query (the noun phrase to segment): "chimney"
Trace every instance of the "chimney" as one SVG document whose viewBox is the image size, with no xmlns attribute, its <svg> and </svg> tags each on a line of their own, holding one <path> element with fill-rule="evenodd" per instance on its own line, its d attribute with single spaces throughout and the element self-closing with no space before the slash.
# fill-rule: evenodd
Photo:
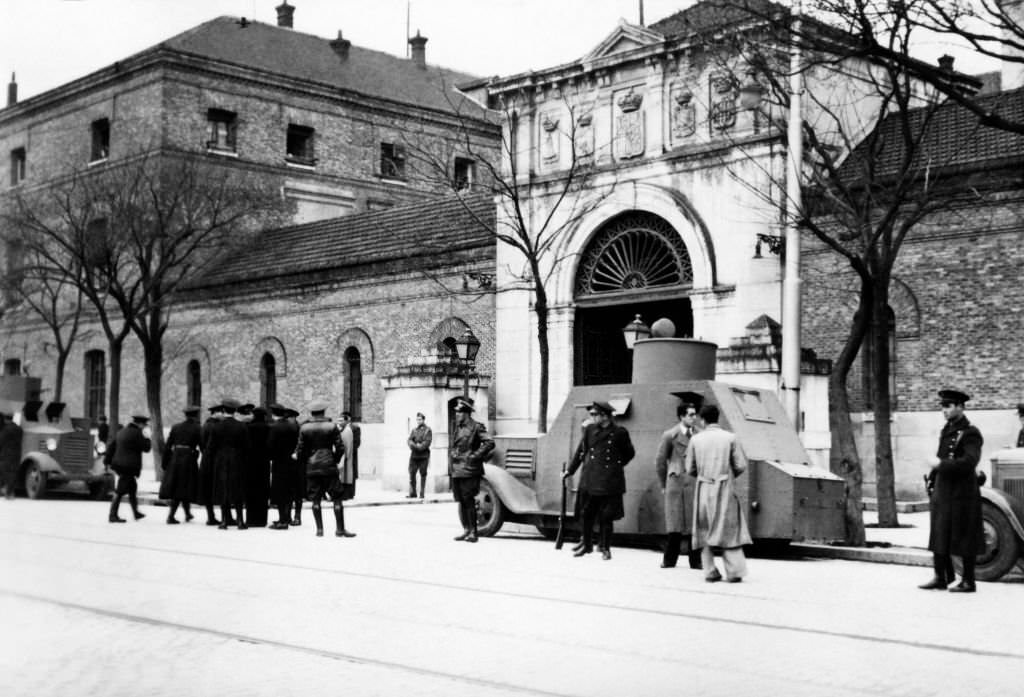
<svg viewBox="0 0 1024 697">
<path fill-rule="evenodd" d="M 417 35 L 409 39 L 408 42 L 411 46 L 411 59 L 416 66 L 426 69 L 425 46 L 428 40 L 427 38 L 421 36 L 419 30 L 417 30 Z"/>
<path fill-rule="evenodd" d="M 338 32 L 337 38 L 329 42 L 329 44 L 336 54 L 343 60 L 347 60 L 349 55 L 349 49 L 351 45 L 351 42 L 343 38 L 341 29 Z"/>
<path fill-rule="evenodd" d="M 288 4 L 287 0 L 284 0 L 283 3 L 275 8 L 277 12 L 277 25 L 280 27 L 293 28 L 293 18 L 295 7 Z"/>
<path fill-rule="evenodd" d="M 938 58 L 938 64 L 941 70 L 948 72 L 953 72 L 953 68 L 955 59 L 952 55 L 945 54 Z"/>
<path fill-rule="evenodd" d="M 17 95 L 17 85 L 15 75 L 12 71 L 11 81 L 8 86 L 7 99 L 7 107 L 12 106 L 16 104 L 18 100 Z"/>
</svg>

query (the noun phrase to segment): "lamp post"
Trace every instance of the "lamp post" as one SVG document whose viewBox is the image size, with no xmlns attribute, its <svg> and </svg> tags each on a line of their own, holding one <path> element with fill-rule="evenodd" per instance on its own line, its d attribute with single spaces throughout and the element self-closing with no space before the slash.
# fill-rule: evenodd
<svg viewBox="0 0 1024 697">
<path fill-rule="evenodd" d="M 650 328 L 642 322 L 640 314 L 636 314 L 635 319 L 626 325 L 622 330 L 625 340 L 627 350 L 632 350 L 637 340 L 649 338 L 651 334 Z"/>
<path fill-rule="evenodd" d="M 480 342 L 475 336 L 468 326 L 462 336 L 454 342 L 457 356 L 462 370 L 464 381 L 464 397 L 469 398 L 469 380 L 470 372 L 480 347 Z"/>
</svg>

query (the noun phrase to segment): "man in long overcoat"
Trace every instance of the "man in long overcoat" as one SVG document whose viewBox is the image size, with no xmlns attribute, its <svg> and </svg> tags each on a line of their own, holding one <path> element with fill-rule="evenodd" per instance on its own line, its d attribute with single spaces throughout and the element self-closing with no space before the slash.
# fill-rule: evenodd
<svg viewBox="0 0 1024 697">
<path fill-rule="evenodd" d="M 159 498 L 172 501 L 166 522 L 171 525 L 180 523 L 175 516 L 179 503 L 184 509 L 186 522 L 193 520 L 190 510 L 190 503 L 198 499 L 199 479 L 199 470 L 198 465 L 201 441 L 201 427 L 198 420 L 201 407 L 191 404 L 184 409 L 185 420 L 173 426 L 165 443 L 162 460 L 162 467 L 165 473 L 159 492 Z"/>
<path fill-rule="evenodd" d="M 455 537 L 455 541 L 465 541 L 473 543 L 478 541 L 476 499 L 480 489 L 480 483 L 483 476 L 483 463 L 495 447 L 494 441 L 488 434 L 485 426 L 472 418 L 473 407 L 469 401 L 460 400 L 455 407 L 456 425 L 450 445 L 451 475 L 453 497 L 458 504 L 460 522 L 463 527 L 463 533 Z"/>
<path fill-rule="evenodd" d="M 964 413 L 969 396 L 958 390 L 946 389 L 938 392 L 946 423 L 940 435 L 937 455 L 929 460 L 932 468 L 928 476 L 930 495 L 930 524 L 929 549 L 933 552 L 934 578 L 919 587 L 928 590 L 936 589 L 954 592 L 975 592 L 975 556 L 981 547 L 983 539 L 980 490 L 976 467 L 980 459 L 983 438 L 979 430 L 969 422 Z M 948 587 L 955 579 L 951 559 L 951 555 L 962 556 L 963 570 L 961 583 Z"/>
<path fill-rule="evenodd" d="M 14 408 L 0 404 L 0 458 L 0 485 L 4 490 L 4 494 L 7 499 L 14 499 L 18 472 L 21 460 L 23 431 L 19 425 L 14 422 L 13 417 Z"/>
<path fill-rule="evenodd" d="M 126 521 L 117 515 L 121 499 L 124 495 L 128 496 L 135 520 L 140 520 L 146 516 L 138 510 L 137 493 L 137 478 L 142 472 L 142 454 L 151 451 L 151 440 L 148 434 L 148 416 L 141 413 L 131 415 L 133 421 L 118 431 L 104 456 L 104 461 L 118 476 L 114 497 L 110 509 L 108 518 L 110 523 L 122 523 Z"/>
<path fill-rule="evenodd" d="M 678 423 L 662 434 L 655 460 L 656 468 L 664 495 L 666 531 L 666 543 L 661 568 L 671 568 L 676 566 L 682 541 L 685 536 L 689 552 L 689 566 L 693 569 L 701 568 L 700 556 L 693 546 L 689 533 L 691 525 L 694 487 L 692 478 L 685 474 L 685 453 L 690 440 L 695 432 L 696 406 L 691 403 L 682 403 L 677 409 Z"/>
<path fill-rule="evenodd" d="M 223 400 L 225 418 L 214 425 L 211 435 L 218 489 L 221 496 L 220 500 L 222 517 L 219 529 L 227 529 L 232 523 L 230 516 L 232 507 L 235 511 L 238 529 L 243 530 L 247 528 L 243 513 L 245 466 L 250 447 L 247 428 L 243 422 L 235 418 L 235 414 L 240 404 L 235 400 Z"/>
<path fill-rule="evenodd" d="M 570 477 L 582 466 L 583 470 L 578 486 L 582 519 L 582 547 L 573 554 L 578 558 L 593 551 L 592 535 L 595 520 L 599 526 L 599 546 L 604 560 L 611 560 L 610 545 L 614 521 L 624 517 L 623 495 L 626 490 L 624 468 L 636 454 L 627 430 L 613 422 L 613 407 L 605 401 L 595 401 L 590 405 L 589 414 L 594 421 L 584 429 L 582 438 L 569 467 L 563 476 Z"/>
<path fill-rule="evenodd" d="M 218 485 L 215 461 L 215 446 L 214 431 L 216 427 L 225 417 L 223 404 L 216 404 L 208 408 L 210 415 L 201 427 L 201 439 L 200 443 L 201 457 L 199 468 L 199 481 L 196 502 L 205 507 L 207 516 L 206 526 L 220 525 L 221 521 L 217 519 L 214 510 L 214 506 L 220 504 L 222 493 Z"/>
<path fill-rule="evenodd" d="M 305 469 L 307 481 L 307 496 L 310 500 L 316 527 L 316 536 L 323 536 L 321 502 L 326 495 L 332 501 L 336 519 L 336 537 L 353 537 L 354 533 L 345 531 L 341 499 L 343 492 L 343 485 L 339 475 L 339 465 L 345 453 L 340 431 L 335 423 L 325 415 L 328 403 L 316 400 L 308 406 L 312 418 L 301 425 L 294 457 Z"/>
<path fill-rule="evenodd" d="M 266 422 L 267 410 L 262 407 L 254 407 L 251 420 L 245 423 L 247 429 L 250 445 L 246 468 L 246 475 L 244 483 L 245 493 L 246 523 L 249 527 L 263 527 L 267 525 L 270 482 L 270 459 L 267 444 L 270 425 Z"/>
<path fill-rule="evenodd" d="M 748 461 L 735 435 L 719 426 L 719 408 L 711 404 L 701 407 L 700 418 L 705 428 L 692 437 L 686 452 L 686 471 L 697 478 L 696 484 L 692 541 L 695 548 L 699 548 L 706 582 L 721 581 L 722 575 L 715 565 L 713 548 L 721 548 L 727 582 L 739 582 L 746 574 L 746 564 L 742 546 L 752 543 L 741 502 L 736 492 L 735 479 L 747 469 Z"/>
<path fill-rule="evenodd" d="M 348 500 L 354 498 L 356 491 L 356 484 L 359 474 L 359 463 L 358 452 L 361 445 L 361 427 L 354 422 L 351 412 L 343 411 L 341 415 L 341 420 L 339 427 L 343 437 L 343 441 L 346 449 L 343 461 L 344 469 L 342 473 L 342 481 L 345 487 L 343 500 Z"/>
<path fill-rule="evenodd" d="M 278 513 L 278 520 L 269 527 L 276 530 L 287 530 L 290 525 L 290 509 L 293 498 L 294 476 L 293 469 L 297 468 L 297 463 L 292 458 L 297 443 L 299 428 L 295 421 L 287 417 L 289 409 L 279 404 L 271 404 L 270 408 L 273 419 L 268 431 L 267 450 L 271 464 L 271 498 Z"/>
</svg>

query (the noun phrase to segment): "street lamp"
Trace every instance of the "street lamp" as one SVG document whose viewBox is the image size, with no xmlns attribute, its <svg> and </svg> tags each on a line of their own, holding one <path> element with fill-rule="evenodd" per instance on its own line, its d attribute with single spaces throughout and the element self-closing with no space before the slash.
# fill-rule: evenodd
<svg viewBox="0 0 1024 697">
<path fill-rule="evenodd" d="M 632 350 L 637 340 L 649 338 L 652 332 L 649 327 L 641 321 L 641 315 L 636 313 L 635 319 L 622 328 L 626 344 L 627 350 Z"/>
<path fill-rule="evenodd" d="M 469 397 L 469 383 L 470 369 L 474 363 L 480 347 L 480 342 L 475 336 L 468 326 L 462 336 L 454 342 L 457 357 L 463 370 L 464 384 L 464 397 Z"/>
</svg>

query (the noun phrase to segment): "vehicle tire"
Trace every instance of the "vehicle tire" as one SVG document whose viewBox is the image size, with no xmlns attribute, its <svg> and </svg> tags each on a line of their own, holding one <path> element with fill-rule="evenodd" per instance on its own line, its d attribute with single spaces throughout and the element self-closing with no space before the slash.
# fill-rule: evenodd
<svg viewBox="0 0 1024 697">
<path fill-rule="evenodd" d="M 41 471 L 37 463 L 31 461 L 24 471 L 23 483 L 28 499 L 38 499 L 45 496 L 46 488 L 46 474 Z"/>
<path fill-rule="evenodd" d="M 982 506 L 983 540 L 984 547 L 976 557 L 975 573 L 978 581 L 994 581 L 999 579 L 1015 566 L 1021 555 L 1020 543 L 1009 520 L 997 506 L 983 501 Z M 959 574 L 963 567 L 955 556 L 954 563 Z"/>
<path fill-rule="evenodd" d="M 497 533 L 504 523 L 505 513 L 504 506 L 493 487 L 487 480 L 483 479 L 480 484 L 480 490 L 476 497 L 477 509 L 477 532 L 478 536 L 490 537 Z"/>
</svg>

